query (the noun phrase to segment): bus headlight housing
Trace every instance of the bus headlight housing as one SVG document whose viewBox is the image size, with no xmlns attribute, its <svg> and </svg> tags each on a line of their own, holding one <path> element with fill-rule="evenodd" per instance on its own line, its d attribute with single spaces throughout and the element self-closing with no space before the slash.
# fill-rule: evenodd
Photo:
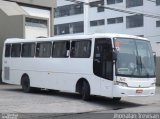
<svg viewBox="0 0 160 119">
<path fill-rule="evenodd" d="M 121 82 L 116 81 L 115 84 L 116 85 L 118 85 L 124 87 L 128 87 L 127 83 Z"/>
</svg>

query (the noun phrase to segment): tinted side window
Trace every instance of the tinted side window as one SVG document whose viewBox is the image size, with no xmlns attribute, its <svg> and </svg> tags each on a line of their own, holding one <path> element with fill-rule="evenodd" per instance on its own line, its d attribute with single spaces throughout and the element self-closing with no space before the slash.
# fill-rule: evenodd
<svg viewBox="0 0 160 119">
<path fill-rule="evenodd" d="M 91 41 L 89 40 L 83 40 L 79 41 L 72 41 L 71 46 L 71 57 L 74 58 L 89 58 L 90 57 L 91 47 Z"/>
<path fill-rule="evenodd" d="M 11 51 L 11 45 L 10 44 L 6 44 L 5 49 L 5 57 L 10 57 Z"/>
<path fill-rule="evenodd" d="M 68 52 L 70 48 L 70 41 L 57 41 L 59 42 L 54 42 L 53 44 L 52 53 L 52 57 L 63 58 L 68 57 Z"/>
<path fill-rule="evenodd" d="M 11 53 L 11 57 L 20 57 L 21 49 L 21 44 L 12 44 Z"/>
<path fill-rule="evenodd" d="M 35 43 L 26 43 L 22 45 L 22 55 L 20 56 L 25 57 L 34 57 L 35 51 Z"/>
<path fill-rule="evenodd" d="M 95 41 L 94 59 L 93 66 L 93 70 L 94 74 L 98 76 L 109 80 L 113 80 L 113 66 L 112 51 L 112 44 L 111 39 L 107 38 L 108 39 L 104 38 L 96 38 Z"/>
<path fill-rule="evenodd" d="M 37 43 L 36 50 L 36 57 L 50 57 L 51 55 L 51 47 L 52 43 L 50 42 L 44 42 L 42 43 Z"/>
</svg>

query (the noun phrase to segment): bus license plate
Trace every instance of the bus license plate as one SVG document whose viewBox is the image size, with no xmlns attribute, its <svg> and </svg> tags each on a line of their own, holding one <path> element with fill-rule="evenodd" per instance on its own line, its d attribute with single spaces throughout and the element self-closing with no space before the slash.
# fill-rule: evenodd
<svg viewBox="0 0 160 119">
<path fill-rule="evenodd" d="M 137 92 L 135 93 L 139 94 L 143 92 L 143 90 L 141 89 L 139 89 L 135 91 Z"/>
</svg>

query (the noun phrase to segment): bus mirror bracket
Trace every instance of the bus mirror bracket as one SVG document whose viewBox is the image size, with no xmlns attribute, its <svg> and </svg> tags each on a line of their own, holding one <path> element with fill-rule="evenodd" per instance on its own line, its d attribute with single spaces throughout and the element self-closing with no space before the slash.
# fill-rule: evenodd
<svg viewBox="0 0 160 119">
<path fill-rule="evenodd" d="M 112 56 L 113 60 L 117 60 L 117 49 L 115 48 L 113 48 L 113 51 Z"/>
<path fill-rule="evenodd" d="M 156 66 L 156 52 L 153 52 L 153 55 L 155 64 Z"/>
</svg>

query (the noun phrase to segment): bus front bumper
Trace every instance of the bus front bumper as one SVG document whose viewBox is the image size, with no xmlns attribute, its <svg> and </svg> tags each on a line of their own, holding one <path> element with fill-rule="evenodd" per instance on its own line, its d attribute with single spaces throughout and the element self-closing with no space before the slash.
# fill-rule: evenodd
<svg viewBox="0 0 160 119">
<path fill-rule="evenodd" d="M 155 95 L 155 89 L 157 88 L 153 87 L 143 88 L 138 88 L 124 87 L 117 85 L 115 85 L 113 89 L 113 97 L 123 97 L 138 96 L 151 96 Z"/>
</svg>

